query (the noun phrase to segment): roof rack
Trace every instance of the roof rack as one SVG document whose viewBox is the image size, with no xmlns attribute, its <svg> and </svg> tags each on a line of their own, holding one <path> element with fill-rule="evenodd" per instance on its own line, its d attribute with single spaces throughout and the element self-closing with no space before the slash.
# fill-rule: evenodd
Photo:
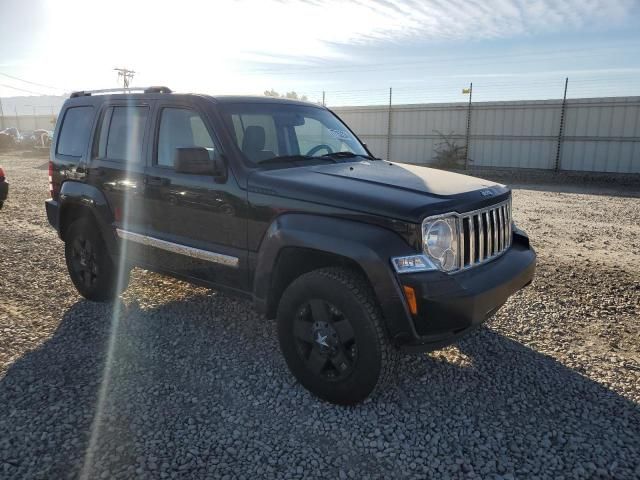
<svg viewBox="0 0 640 480">
<path fill-rule="evenodd" d="M 72 92 L 70 98 L 73 98 L 85 96 L 90 96 L 96 94 L 101 94 L 124 93 L 122 94 L 138 93 L 140 92 L 148 94 L 157 93 L 172 93 L 171 89 L 165 86 L 152 86 L 148 87 L 142 87 L 120 88 L 106 89 L 82 91 L 78 91 Z"/>
</svg>

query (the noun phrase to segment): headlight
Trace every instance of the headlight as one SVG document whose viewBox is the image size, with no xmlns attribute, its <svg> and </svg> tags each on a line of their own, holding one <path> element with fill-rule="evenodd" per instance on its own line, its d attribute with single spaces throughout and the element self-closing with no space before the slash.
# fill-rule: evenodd
<svg viewBox="0 0 640 480">
<path fill-rule="evenodd" d="M 423 221 L 422 228 L 423 248 L 424 252 L 433 262 L 439 269 L 449 272 L 458 268 L 458 222 L 455 216 L 430 219 L 428 218 Z"/>
</svg>

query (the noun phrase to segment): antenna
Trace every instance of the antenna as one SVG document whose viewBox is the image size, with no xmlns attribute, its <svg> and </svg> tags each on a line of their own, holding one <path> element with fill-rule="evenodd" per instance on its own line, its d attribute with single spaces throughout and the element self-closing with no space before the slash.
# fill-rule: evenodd
<svg viewBox="0 0 640 480">
<path fill-rule="evenodd" d="M 115 69 L 113 70 L 118 72 L 118 80 L 119 82 L 121 78 L 123 82 L 123 88 L 128 89 L 130 84 L 133 77 L 136 72 L 135 71 L 124 68 L 113 68 Z"/>
</svg>

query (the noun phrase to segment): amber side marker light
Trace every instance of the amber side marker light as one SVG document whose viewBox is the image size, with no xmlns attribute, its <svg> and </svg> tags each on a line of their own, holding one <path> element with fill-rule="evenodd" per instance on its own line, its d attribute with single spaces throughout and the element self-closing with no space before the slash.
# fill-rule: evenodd
<svg viewBox="0 0 640 480">
<path fill-rule="evenodd" d="M 417 313 L 417 302 L 416 298 L 415 291 L 412 287 L 408 286 L 403 286 L 404 293 L 410 310 L 411 314 L 416 315 Z"/>
</svg>

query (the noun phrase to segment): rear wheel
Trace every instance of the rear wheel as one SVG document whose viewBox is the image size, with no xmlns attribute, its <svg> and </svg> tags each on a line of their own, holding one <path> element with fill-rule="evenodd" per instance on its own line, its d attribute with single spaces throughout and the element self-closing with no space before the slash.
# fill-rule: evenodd
<svg viewBox="0 0 640 480">
<path fill-rule="evenodd" d="M 293 282 L 284 293 L 278 308 L 278 333 L 281 350 L 291 371 L 304 387 L 319 397 L 334 403 L 347 405 L 361 402 L 390 379 L 399 353 L 389 342 L 383 329 L 382 317 L 370 287 L 358 272 L 342 268 L 326 268 L 304 274 Z"/>
<path fill-rule="evenodd" d="M 87 218 L 81 218 L 72 223 L 65 234 L 65 255 L 67 267 L 73 284 L 81 295 L 89 300 L 96 301 L 107 301 L 112 299 L 127 287 L 129 279 L 129 270 L 123 272 L 119 283 L 117 269 L 94 222 Z"/>
</svg>

